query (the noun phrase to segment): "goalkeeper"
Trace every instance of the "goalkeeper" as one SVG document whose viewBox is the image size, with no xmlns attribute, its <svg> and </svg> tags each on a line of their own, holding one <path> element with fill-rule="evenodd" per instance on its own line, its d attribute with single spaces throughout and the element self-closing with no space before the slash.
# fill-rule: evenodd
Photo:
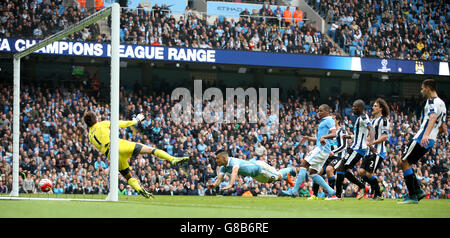
<svg viewBox="0 0 450 238">
<path fill-rule="evenodd" d="M 153 197 L 153 195 L 140 186 L 139 181 L 131 176 L 130 167 L 127 160 L 140 154 L 152 154 L 159 158 L 167 160 L 174 164 L 189 159 L 189 157 L 174 157 L 170 155 L 165 151 L 147 146 L 140 143 L 132 142 L 127 140 L 119 139 L 118 145 L 119 147 L 119 171 L 127 180 L 128 184 L 141 195 L 147 198 Z M 109 158 L 110 156 L 110 121 L 105 121 L 97 122 L 96 114 L 92 111 L 87 111 L 84 116 L 84 120 L 89 129 L 89 140 L 98 150 Z M 142 121 L 145 117 L 141 114 L 139 114 L 131 121 L 119 121 L 119 127 L 123 128 L 132 126 Z"/>
</svg>

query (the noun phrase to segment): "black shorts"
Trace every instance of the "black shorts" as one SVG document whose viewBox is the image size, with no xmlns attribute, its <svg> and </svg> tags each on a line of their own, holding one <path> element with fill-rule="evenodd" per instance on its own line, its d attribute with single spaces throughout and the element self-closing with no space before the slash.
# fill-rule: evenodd
<svg viewBox="0 0 450 238">
<path fill-rule="evenodd" d="M 324 171 L 326 170 L 327 166 L 331 166 L 335 168 L 336 169 L 337 167 L 336 166 L 341 160 L 341 158 L 339 157 L 334 156 L 330 156 L 325 163 L 323 167 Z"/>
<path fill-rule="evenodd" d="M 345 169 L 354 168 L 355 165 L 360 161 L 363 156 L 359 153 L 350 148 L 348 148 L 345 156 L 342 160 L 342 163 L 344 163 Z"/>
<path fill-rule="evenodd" d="M 379 169 L 382 163 L 383 159 L 383 158 L 378 155 L 374 154 L 370 154 L 372 155 L 365 156 L 362 161 L 361 166 L 361 168 L 370 173 L 374 173 L 377 169 Z"/>
<path fill-rule="evenodd" d="M 409 164 L 416 164 L 429 150 L 430 149 L 426 149 L 420 145 L 421 144 L 414 140 L 411 140 L 408 145 L 404 150 L 403 152 L 403 156 L 402 161 L 408 161 Z"/>
</svg>

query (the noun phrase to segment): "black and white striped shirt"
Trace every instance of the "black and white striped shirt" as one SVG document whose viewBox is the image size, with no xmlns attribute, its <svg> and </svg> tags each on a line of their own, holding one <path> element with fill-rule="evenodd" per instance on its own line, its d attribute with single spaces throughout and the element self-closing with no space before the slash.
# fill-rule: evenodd
<svg viewBox="0 0 450 238">
<path fill-rule="evenodd" d="M 374 128 L 374 140 L 380 139 L 379 138 L 383 135 L 388 135 L 389 131 L 389 119 L 383 116 L 378 117 L 372 120 L 372 124 Z M 384 158 L 386 153 L 386 141 L 384 141 L 384 142 L 373 145 L 377 152 L 377 154 Z M 369 155 L 373 152 L 369 151 Z"/>
<path fill-rule="evenodd" d="M 428 125 L 430 118 L 430 114 L 435 113 L 437 116 L 437 120 L 428 137 L 429 140 L 435 141 L 439 132 L 439 128 L 441 127 L 442 123 L 445 123 L 446 119 L 446 106 L 444 102 L 438 97 L 433 97 L 435 98 L 428 99 L 423 111 L 421 124 L 419 129 L 413 139 L 420 143 Z"/>
<path fill-rule="evenodd" d="M 367 114 L 361 114 L 357 119 L 355 122 L 354 127 L 354 135 L 353 142 L 351 148 L 364 156 L 366 152 L 367 148 L 367 137 L 369 133 L 369 127 L 371 123 Z"/>
<path fill-rule="evenodd" d="M 347 132 L 344 127 L 340 127 L 336 133 L 336 136 L 334 146 L 333 144 L 332 149 L 334 156 L 341 158 L 343 158 L 346 152 L 347 146 L 347 139 L 344 138 L 344 135 L 347 135 Z"/>
</svg>

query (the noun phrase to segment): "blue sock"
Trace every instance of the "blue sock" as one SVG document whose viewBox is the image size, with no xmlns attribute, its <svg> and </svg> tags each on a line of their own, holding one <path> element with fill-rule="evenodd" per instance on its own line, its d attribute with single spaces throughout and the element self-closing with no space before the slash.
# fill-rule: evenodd
<svg viewBox="0 0 450 238">
<path fill-rule="evenodd" d="M 305 169 L 307 168 L 301 167 L 298 175 L 294 186 L 293 189 L 294 192 L 298 192 L 301 185 L 305 179 L 307 170 Z"/>
<path fill-rule="evenodd" d="M 284 180 L 287 180 L 288 178 L 288 174 L 292 173 L 291 172 L 291 170 L 294 170 L 290 167 L 288 168 L 286 168 L 279 170 L 279 172 L 282 176 L 283 181 Z"/>
<path fill-rule="evenodd" d="M 317 175 L 319 174 L 315 174 L 311 176 L 313 181 L 321 186 L 327 190 L 328 194 L 333 195 L 335 195 L 336 192 L 328 185 L 322 177 L 323 176 Z"/>
<path fill-rule="evenodd" d="M 335 180 L 335 176 L 331 176 L 333 177 L 328 177 L 328 180 Z"/>
</svg>

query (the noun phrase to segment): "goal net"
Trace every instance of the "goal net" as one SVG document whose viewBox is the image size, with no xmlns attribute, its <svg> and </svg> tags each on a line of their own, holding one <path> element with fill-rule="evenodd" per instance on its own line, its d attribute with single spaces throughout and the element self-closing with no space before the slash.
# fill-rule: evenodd
<svg viewBox="0 0 450 238">
<path fill-rule="evenodd" d="M 8 183 L 10 190 L 6 193 L 0 193 L 0 199 L 46 199 L 57 200 L 61 199 L 88 200 L 99 200 L 118 201 L 118 154 L 119 122 L 120 58 L 119 54 L 120 36 L 120 7 L 118 3 L 102 9 L 57 33 L 13 55 L 13 100 L 12 109 L 13 119 L 11 124 L 12 128 L 12 156 L 4 156 L 0 162 L 3 174 L 0 186 L 4 188 Z M 49 168 L 42 173 L 38 172 L 32 175 L 21 167 L 23 166 L 36 166 L 29 163 L 30 154 L 21 154 L 25 149 L 27 153 L 30 148 L 23 148 L 23 133 L 32 133 L 35 128 L 23 127 L 24 120 L 37 119 L 29 117 L 28 113 L 37 113 L 38 120 L 45 124 L 56 124 L 50 118 L 63 116 L 53 104 L 52 95 L 44 105 L 36 105 L 43 102 L 35 102 L 33 107 L 38 107 L 32 109 L 28 107 L 29 98 L 25 97 L 21 99 L 21 95 L 28 95 L 29 91 L 25 93 L 21 92 L 21 60 L 33 53 L 47 46 L 87 27 L 111 15 L 111 24 L 110 83 L 110 105 L 111 137 L 109 166 L 101 165 L 107 168 L 108 173 L 104 181 L 93 181 L 100 184 L 89 184 L 94 187 L 101 184 L 103 195 L 99 192 L 95 195 L 87 195 L 82 191 L 69 194 L 63 193 L 59 195 L 54 189 L 47 193 L 41 191 L 39 184 L 43 179 L 49 179 L 53 184 L 53 188 L 61 189 L 61 185 L 66 181 L 56 180 Z M 67 153 L 68 149 L 65 146 L 89 146 L 83 141 L 78 145 L 69 144 L 59 148 L 43 133 L 38 140 L 29 143 L 38 143 L 48 151 L 55 154 L 57 159 L 61 157 L 56 153 Z M 52 93 L 43 88 L 38 87 L 37 89 L 32 89 L 32 93 L 45 94 Z M 41 157 L 39 164 L 44 167 L 55 162 Z M 73 174 L 73 186 L 77 187 L 77 182 L 85 182 L 78 179 L 79 174 Z M 51 107 L 44 112 L 54 112 L 54 115 L 47 115 L 38 108 Z M 66 122 L 74 119 L 69 115 L 64 115 L 68 118 L 60 118 Z M 56 134 L 61 133 L 62 128 L 53 127 Z M 84 69 L 74 67 L 73 74 Z M 40 157 L 38 151 L 30 150 L 31 154 L 36 153 L 36 157 Z M 78 156 L 68 155 L 76 161 Z M 63 170 L 56 173 L 67 173 L 64 168 Z M 46 123 L 41 117 L 47 118 Z M 78 123 L 74 126 L 83 126 Z M 108 163 L 106 157 L 104 162 Z M 10 174 L 5 174 L 9 170 Z M 71 93 L 77 94 L 77 91 Z M 48 150 L 50 145 L 52 149 Z"/>
</svg>

